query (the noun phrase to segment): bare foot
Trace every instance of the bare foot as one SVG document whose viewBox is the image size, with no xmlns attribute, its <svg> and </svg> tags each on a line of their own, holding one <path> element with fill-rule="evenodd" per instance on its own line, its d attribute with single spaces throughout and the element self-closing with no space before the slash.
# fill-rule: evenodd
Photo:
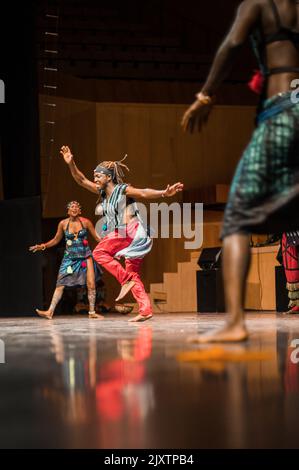
<svg viewBox="0 0 299 470">
<path fill-rule="evenodd" d="M 88 317 L 91 319 L 100 319 L 100 320 L 104 319 L 104 316 L 100 315 L 95 312 L 89 312 Z"/>
<path fill-rule="evenodd" d="M 53 316 L 53 311 L 51 310 L 44 311 L 42 310 L 36 309 L 36 313 L 43 318 L 45 318 L 51 320 Z"/>
<path fill-rule="evenodd" d="M 127 282 L 121 287 L 121 290 L 118 296 L 115 301 L 118 301 L 124 298 L 132 288 L 135 284 L 136 283 L 132 280 Z"/>
<path fill-rule="evenodd" d="M 127 321 L 132 322 L 143 322 L 150 319 L 153 315 L 152 314 L 144 315 L 138 314 L 140 315 L 138 315 L 133 318 Z"/>
<path fill-rule="evenodd" d="M 299 314 L 299 307 L 297 306 L 292 307 L 290 310 L 289 310 L 283 313 L 284 314 Z"/>
<path fill-rule="evenodd" d="M 241 324 L 233 326 L 227 326 L 222 329 L 206 333 L 200 336 L 188 338 L 188 342 L 197 343 L 223 342 L 239 342 L 247 340 L 248 336 L 248 332 L 244 324 Z"/>
</svg>

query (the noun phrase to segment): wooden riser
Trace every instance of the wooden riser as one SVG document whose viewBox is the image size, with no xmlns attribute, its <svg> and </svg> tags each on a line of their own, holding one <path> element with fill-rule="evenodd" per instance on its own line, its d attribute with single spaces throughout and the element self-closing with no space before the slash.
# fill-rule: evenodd
<svg viewBox="0 0 299 470">
<path fill-rule="evenodd" d="M 196 272 L 199 268 L 197 262 L 201 252 L 202 251 L 190 252 L 190 261 L 178 263 L 178 271 L 175 273 L 164 273 L 164 283 L 159 283 L 151 284 L 150 291 L 151 300 L 154 308 L 154 312 L 197 312 L 197 297 Z"/>
<path fill-rule="evenodd" d="M 197 296 L 196 273 L 199 268 L 197 261 L 201 252 L 192 252 L 190 255 L 190 262 L 182 262 L 178 263 L 178 271 L 175 273 L 164 273 L 164 282 L 159 284 L 151 284 L 151 297 L 154 304 L 154 299 L 162 301 L 156 311 L 173 312 L 197 312 Z M 276 310 L 275 295 L 275 266 L 279 264 L 276 260 L 278 246 L 261 248 L 252 248 L 252 260 L 246 287 L 246 293 L 245 308 L 252 310 Z"/>
</svg>

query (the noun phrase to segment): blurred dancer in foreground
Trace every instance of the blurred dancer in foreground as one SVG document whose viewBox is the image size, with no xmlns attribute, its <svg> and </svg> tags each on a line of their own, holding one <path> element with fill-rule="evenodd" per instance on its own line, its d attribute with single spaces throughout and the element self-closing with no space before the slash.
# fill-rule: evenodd
<svg viewBox="0 0 299 470">
<path fill-rule="evenodd" d="M 238 341 L 247 340 L 248 334 L 244 320 L 244 308 L 245 286 L 250 260 L 249 233 L 282 233 L 289 230 L 296 230 L 299 226 L 298 208 L 299 198 L 299 110 L 298 97 L 291 82 L 299 77 L 299 3 L 295 0 L 244 0 L 239 7 L 231 29 L 221 45 L 214 59 L 210 73 L 202 89 L 196 96 L 196 100 L 183 116 L 182 125 L 185 131 L 201 130 L 202 126 L 207 120 L 215 99 L 215 91 L 227 76 L 242 45 L 250 37 L 259 63 L 260 71 L 251 82 L 251 88 L 262 94 L 257 117 L 257 126 L 237 168 L 232 184 L 224 218 L 222 233 L 223 245 L 223 261 L 226 307 L 229 314 L 226 326 L 218 331 L 213 331 L 193 339 L 199 342 L 226 341 Z"/>
</svg>

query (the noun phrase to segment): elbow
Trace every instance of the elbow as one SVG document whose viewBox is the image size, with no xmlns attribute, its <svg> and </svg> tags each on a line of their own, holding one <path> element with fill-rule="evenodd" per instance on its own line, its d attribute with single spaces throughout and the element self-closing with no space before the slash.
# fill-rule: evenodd
<svg viewBox="0 0 299 470">
<path fill-rule="evenodd" d="M 140 193 L 139 197 L 143 199 L 148 199 L 149 197 L 149 190 L 147 189 L 142 189 L 140 192 Z"/>
<path fill-rule="evenodd" d="M 76 177 L 75 179 L 77 183 L 81 186 L 84 186 L 84 178 L 82 177 Z"/>
<path fill-rule="evenodd" d="M 237 51 L 243 46 L 244 42 L 245 41 L 241 38 L 233 37 L 228 40 L 227 39 L 226 45 L 225 45 L 228 50 L 232 52 Z"/>
</svg>

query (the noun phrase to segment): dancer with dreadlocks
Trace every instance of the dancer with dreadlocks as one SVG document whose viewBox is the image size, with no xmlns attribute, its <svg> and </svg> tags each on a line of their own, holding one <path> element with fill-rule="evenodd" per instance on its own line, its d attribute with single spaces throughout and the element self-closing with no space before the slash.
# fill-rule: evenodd
<svg viewBox="0 0 299 470">
<path fill-rule="evenodd" d="M 43 318 L 52 319 L 55 309 L 63 294 L 65 287 L 82 287 L 87 285 L 89 306 L 89 318 L 96 318 L 101 319 L 104 317 L 95 313 L 96 287 L 95 289 L 96 282 L 101 276 L 101 270 L 93 260 L 92 255 L 87 238 L 88 231 L 97 242 L 100 240 L 96 233 L 93 225 L 89 219 L 81 217 L 81 207 L 78 201 L 72 201 L 67 204 L 68 218 L 59 222 L 55 237 L 48 242 L 32 246 L 28 249 L 34 253 L 38 251 L 43 251 L 58 244 L 64 236 L 66 244 L 64 255 L 59 271 L 56 286 L 49 309 L 45 311 L 36 309 L 37 314 Z"/>
<path fill-rule="evenodd" d="M 225 213 L 222 232 L 223 246 L 223 260 L 226 306 L 230 315 L 225 328 L 194 339 L 199 342 L 222 341 L 245 341 L 248 335 L 244 320 L 245 286 L 250 260 L 249 233 L 280 233 L 299 229 L 298 209 L 299 195 L 299 107 L 297 94 L 292 88 L 292 81 L 299 78 L 299 4 L 297 0 L 244 0 L 239 7 L 236 18 L 227 36 L 221 45 L 213 62 L 209 76 L 200 93 L 196 95 L 196 100 L 183 116 L 182 125 L 185 131 L 200 130 L 208 117 L 214 102 L 214 94 L 231 69 L 237 53 L 250 36 L 260 67 L 260 72 L 251 85 L 258 92 L 262 92 L 256 128 L 251 140 L 240 161 L 233 180 Z"/>
<path fill-rule="evenodd" d="M 165 190 L 139 189 L 123 182 L 124 170 L 129 171 L 127 166 L 122 162 L 106 161 L 100 163 L 94 171 L 94 181 L 89 181 L 77 167 L 69 147 L 63 145 L 61 153 L 70 170 L 73 177 L 78 184 L 93 193 L 101 196 L 103 213 L 105 220 L 100 241 L 93 253 L 94 259 L 116 278 L 122 287 L 119 295 L 116 300 L 122 300 L 131 289 L 133 295 L 139 306 L 139 314 L 130 321 L 138 322 L 147 320 L 152 317 L 152 309 L 150 301 L 140 277 L 140 269 L 144 256 L 152 249 L 152 240 L 142 222 L 134 199 L 156 199 L 162 197 L 170 197 L 183 190 L 183 184 L 177 183 L 171 186 L 169 184 Z M 125 257 L 125 269 L 117 260 Z"/>
</svg>

